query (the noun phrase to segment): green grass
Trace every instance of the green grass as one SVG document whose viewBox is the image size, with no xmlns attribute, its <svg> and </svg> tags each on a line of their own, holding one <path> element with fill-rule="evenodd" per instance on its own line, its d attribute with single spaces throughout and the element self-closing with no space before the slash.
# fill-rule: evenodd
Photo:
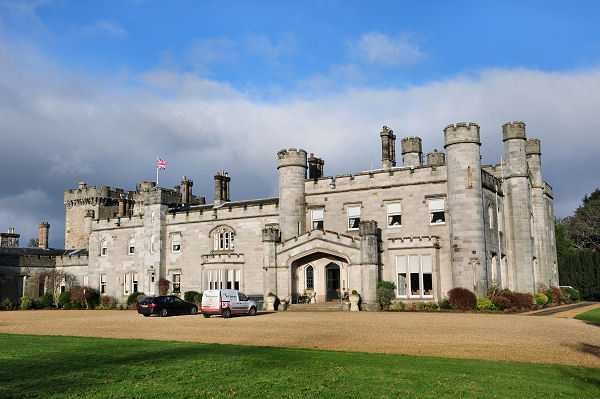
<svg viewBox="0 0 600 399">
<path fill-rule="evenodd" d="M 600 308 L 598 308 L 579 314 L 573 318 L 577 319 L 596 322 L 600 322 Z"/>
<path fill-rule="evenodd" d="M 504 398 L 600 397 L 600 369 L 512 362 L 504 362 L 299 349 L 117 339 L 0 334 L 0 397 L 27 397 L 168 398 L 227 397 L 254 398 L 366 398 L 370 397 L 385 398 L 493 397 Z"/>
</svg>

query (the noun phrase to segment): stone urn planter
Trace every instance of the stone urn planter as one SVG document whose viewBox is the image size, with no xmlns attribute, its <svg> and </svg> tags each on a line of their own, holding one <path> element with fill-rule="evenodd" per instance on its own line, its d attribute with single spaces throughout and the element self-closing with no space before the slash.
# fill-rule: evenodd
<svg viewBox="0 0 600 399">
<path fill-rule="evenodd" d="M 350 306 L 350 311 L 359 311 L 359 305 L 360 297 L 357 292 L 356 290 L 353 290 L 351 295 L 349 296 Z"/>
<path fill-rule="evenodd" d="M 265 297 L 264 302 L 266 309 L 266 311 L 275 311 L 275 304 L 277 297 L 272 293 L 270 293 Z"/>
</svg>

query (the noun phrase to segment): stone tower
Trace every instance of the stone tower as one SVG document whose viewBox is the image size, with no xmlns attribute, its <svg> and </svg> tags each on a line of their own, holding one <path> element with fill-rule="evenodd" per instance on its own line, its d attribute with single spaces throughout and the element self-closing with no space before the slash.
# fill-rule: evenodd
<svg viewBox="0 0 600 399">
<path fill-rule="evenodd" d="M 421 162 L 422 156 L 422 143 L 421 138 L 417 137 L 406 137 L 401 140 L 401 144 L 403 160 L 403 166 L 419 166 L 423 163 Z"/>
<path fill-rule="evenodd" d="M 284 149 L 278 152 L 279 199 L 279 207 L 281 240 L 283 241 L 302 234 L 306 231 L 305 188 L 305 183 L 307 168 L 307 154 L 305 150 L 292 148 L 288 150 Z"/>
<path fill-rule="evenodd" d="M 482 293 L 487 289 L 487 270 L 485 248 L 483 215 L 480 149 L 480 139 L 479 126 L 474 123 L 457 123 L 456 126 L 448 125 L 444 130 L 447 159 L 447 171 L 448 209 L 450 228 L 451 261 L 453 281 L 453 286 L 465 288 Z"/>
<path fill-rule="evenodd" d="M 521 122 L 513 122 L 502 125 L 506 162 L 505 185 L 508 196 L 507 201 L 507 214 L 510 233 L 508 237 L 508 247 L 510 288 L 520 292 L 535 292 L 534 250 L 532 225 L 533 221 L 530 186 L 526 153 L 526 138 L 525 123 Z"/>
<path fill-rule="evenodd" d="M 382 142 L 382 168 L 387 169 L 396 166 L 395 147 L 395 141 L 396 137 L 393 133 L 393 131 L 386 126 L 384 126 L 380 134 Z"/>
</svg>

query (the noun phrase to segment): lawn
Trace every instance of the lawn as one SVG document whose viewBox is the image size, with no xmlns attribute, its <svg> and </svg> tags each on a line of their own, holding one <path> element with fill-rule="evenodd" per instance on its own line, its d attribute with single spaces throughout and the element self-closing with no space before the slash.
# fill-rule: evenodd
<svg viewBox="0 0 600 399">
<path fill-rule="evenodd" d="M 596 308 L 589 311 L 579 314 L 573 318 L 577 319 L 596 322 L 600 322 L 600 308 Z"/>
<path fill-rule="evenodd" d="M 600 397 L 600 369 L 555 365 L 456 359 L 298 349 L 122 339 L 0 334 L 0 397 L 27 397 L 31 398 L 72 397 L 183 398 L 187 397 L 296 398 L 322 397 L 326 398 L 409 397 L 427 398 L 452 397 L 546 398 L 557 397 Z"/>
</svg>

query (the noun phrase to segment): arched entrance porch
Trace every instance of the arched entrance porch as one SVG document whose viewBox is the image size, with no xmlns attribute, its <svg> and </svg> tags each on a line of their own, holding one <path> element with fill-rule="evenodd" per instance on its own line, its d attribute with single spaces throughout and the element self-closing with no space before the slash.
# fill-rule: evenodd
<svg viewBox="0 0 600 399">
<path fill-rule="evenodd" d="M 311 303 L 338 301 L 346 292 L 348 285 L 348 259 L 343 257 L 323 252 L 315 252 L 299 258 L 291 262 L 292 276 L 292 302 L 295 303 L 300 298 L 309 299 Z"/>
</svg>

